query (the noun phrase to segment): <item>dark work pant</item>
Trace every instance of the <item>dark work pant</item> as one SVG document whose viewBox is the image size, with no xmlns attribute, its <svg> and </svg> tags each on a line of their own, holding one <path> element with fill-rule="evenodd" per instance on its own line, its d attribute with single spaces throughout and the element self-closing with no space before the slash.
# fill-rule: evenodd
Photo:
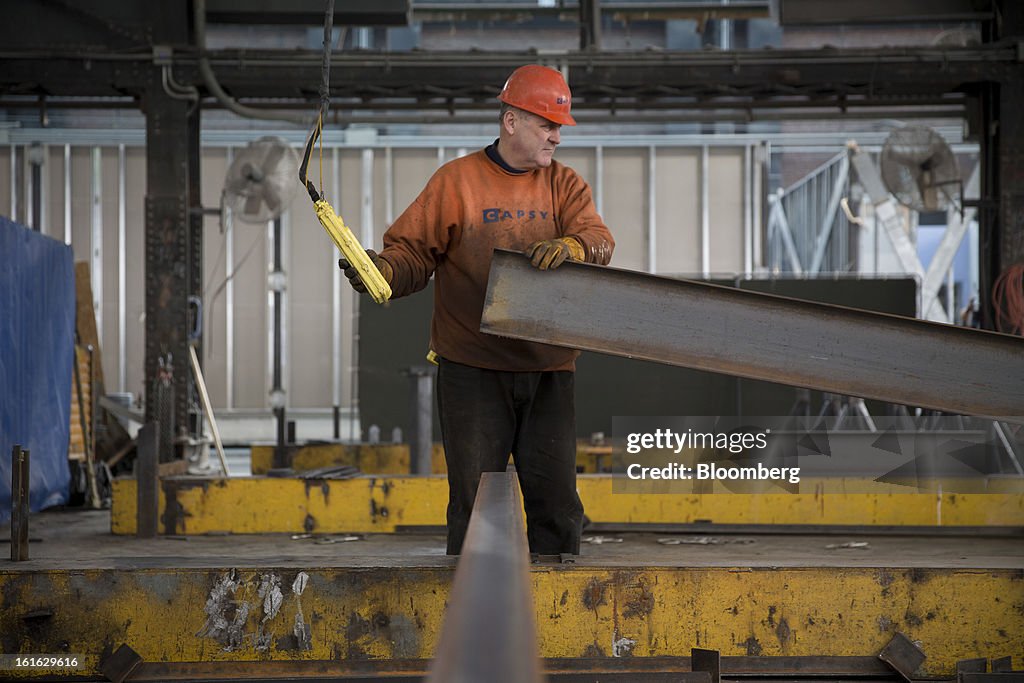
<svg viewBox="0 0 1024 683">
<path fill-rule="evenodd" d="M 574 403 L 574 376 L 572 372 L 507 372 L 476 368 L 441 359 L 438 374 L 438 406 L 448 472 L 450 496 L 447 510 L 448 554 L 459 554 L 466 534 L 471 511 L 482 472 L 505 471 L 511 452 L 523 494 L 530 552 L 543 554 L 579 553 L 583 507 L 576 491 L 575 463 L 576 455 Z"/>
</svg>

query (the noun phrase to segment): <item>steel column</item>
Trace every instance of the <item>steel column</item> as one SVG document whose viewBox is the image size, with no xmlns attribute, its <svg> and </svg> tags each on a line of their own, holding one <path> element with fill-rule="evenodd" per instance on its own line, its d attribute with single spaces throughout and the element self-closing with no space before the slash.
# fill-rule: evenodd
<svg viewBox="0 0 1024 683">
<path fill-rule="evenodd" d="M 406 374 L 410 377 L 409 428 L 410 474 L 432 475 L 433 384 L 434 370 L 431 366 L 414 366 L 407 369 Z"/>
<path fill-rule="evenodd" d="M 188 169 L 187 198 L 188 216 L 186 242 L 186 278 L 187 288 L 185 292 L 186 310 L 190 310 L 188 300 L 198 301 L 200 306 L 191 308 L 198 320 L 188 319 L 188 329 L 201 331 L 191 343 L 199 359 L 205 358 L 204 350 L 202 316 L 204 311 L 203 300 L 203 226 L 204 222 L 202 200 L 201 169 L 201 147 L 199 107 L 195 106 L 187 115 L 188 124 L 187 129 Z M 197 415 L 195 425 L 190 420 L 189 411 L 191 392 L 187 392 L 179 400 L 178 409 L 185 421 L 177 424 L 187 424 L 190 431 L 198 428 L 201 422 L 201 413 Z M 189 359 L 187 354 L 181 361 L 185 369 L 184 386 L 194 387 Z M 188 339 L 184 351 L 188 354 Z"/>
<path fill-rule="evenodd" d="M 274 461 L 275 468 L 284 468 L 290 466 L 285 444 L 287 395 L 284 386 L 284 349 L 285 326 L 283 312 L 285 277 L 282 269 L 283 263 L 283 234 L 281 217 L 271 221 L 272 248 L 271 252 L 270 293 L 272 314 L 269 321 L 271 329 L 269 350 L 270 354 L 271 376 L 270 402 L 276 421 L 276 429 L 277 437 Z"/>
<path fill-rule="evenodd" d="M 705 278 L 710 276 L 710 201 L 709 178 L 709 163 L 708 148 L 705 144 L 701 147 L 700 166 L 700 179 L 701 233 L 700 243 L 701 255 L 701 273 Z"/>
<path fill-rule="evenodd" d="M 141 427 L 137 437 L 136 477 L 137 482 L 136 499 L 136 536 L 140 538 L 155 538 L 159 530 L 159 504 L 158 441 L 159 425 L 154 422 L 148 422 Z"/>
<path fill-rule="evenodd" d="M 12 450 L 11 485 L 11 536 L 10 541 L 12 561 L 24 561 L 29 559 L 28 545 L 29 541 L 28 531 L 30 496 L 30 453 L 19 445 L 15 445 Z"/>
<path fill-rule="evenodd" d="M 1000 232 L 998 241 L 999 267 L 996 277 L 1012 265 L 1024 262 L 1024 118 L 1020 115 L 1024 107 L 1024 68 L 1019 57 L 1017 62 L 1009 68 L 1000 85 L 998 119 L 998 126 L 994 126 L 997 138 L 999 185 L 999 220 Z M 1005 39 L 1014 38 L 1020 55 L 1021 41 L 1024 36 L 1024 4 L 1011 0 L 999 0 L 998 7 L 999 38 Z"/>
<path fill-rule="evenodd" d="M 999 268 L 1001 273 L 1012 265 L 1024 262 L 1024 118 L 1020 117 L 1024 105 L 1024 81 L 1006 81 L 1001 85 L 1000 100 L 1000 116 L 998 130 L 999 179 L 1000 184 L 999 207 Z"/>
<path fill-rule="evenodd" d="M 342 272 L 337 266 L 339 252 L 335 249 L 328 252 L 329 265 L 332 275 L 331 317 L 332 321 L 332 400 L 335 411 L 337 427 L 337 416 L 342 400 L 343 370 L 342 351 Z M 332 196 L 335 201 L 340 201 L 340 165 L 339 150 L 335 147 L 332 151 Z M 335 433 L 335 439 L 339 438 L 341 434 Z"/>
<path fill-rule="evenodd" d="M 647 182 L 646 213 L 647 259 L 647 270 L 651 273 L 656 273 L 658 269 L 657 260 L 657 197 L 656 193 L 657 163 L 656 148 L 653 144 L 648 147 L 646 184 Z"/>
<path fill-rule="evenodd" d="M 602 22 L 600 0 L 579 0 L 580 50 L 600 51 L 601 47 Z"/>
<path fill-rule="evenodd" d="M 126 259 L 127 255 L 126 238 L 126 148 L 125 144 L 119 144 L 118 149 L 118 221 L 117 225 L 118 243 L 118 309 L 117 313 L 118 329 L 118 388 L 119 392 L 125 392 L 127 387 L 126 375 L 127 369 L 126 312 Z"/>
<path fill-rule="evenodd" d="M 235 374 L 234 351 L 234 276 L 236 268 L 234 252 L 234 243 L 235 237 L 233 211 L 225 205 L 224 212 L 225 267 L 226 278 L 225 285 L 225 371 L 226 378 L 225 395 L 225 408 L 230 411 L 235 407 L 234 394 Z M 229 169 L 234 159 L 234 152 L 232 147 L 227 147 L 226 152 L 225 166 Z"/>
<path fill-rule="evenodd" d="M 753 199 L 752 164 L 753 148 L 748 144 L 744 149 L 743 174 L 743 248 L 744 274 L 748 276 L 753 272 Z"/>
<path fill-rule="evenodd" d="M 494 254 L 481 328 L 486 333 L 654 361 L 855 396 L 958 413 L 1023 420 L 1024 386 L 1020 379 L 1024 361 L 1024 339 L 1015 337 L 852 309 L 572 262 L 540 278 L 521 254 L 502 251 Z"/>
<path fill-rule="evenodd" d="M 71 210 L 72 200 L 71 145 L 65 143 L 63 153 L 63 187 L 64 193 L 63 197 L 64 217 L 64 243 L 71 246 L 72 238 L 72 225 Z"/>
<path fill-rule="evenodd" d="M 103 302 L 103 217 L 102 194 L 102 149 L 95 145 L 91 150 L 90 160 L 91 164 L 90 260 L 91 285 L 97 336 L 102 347 L 104 335 L 103 315 L 104 311 Z"/>
<path fill-rule="evenodd" d="M 199 206 L 199 110 L 190 113 L 190 102 L 168 97 L 162 86 L 162 75 L 159 66 L 149 69 L 144 102 L 146 117 L 146 157 L 147 173 L 145 257 L 145 382 L 148 393 L 158 375 L 160 359 L 170 360 L 174 392 L 173 421 L 175 425 L 188 425 L 190 370 L 187 346 L 189 296 L 201 292 L 201 244 L 197 243 L 201 225 L 201 215 L 190 216 L 190 207 Z M 150 8 L 156 39 L 172 43 L 189 42 L 187 5 L 154 3 Z M 155 401 L 147 392 L 146 421 L 156 420 Z M 162 452 L 157 455 L 162 462 L 170 459 L 174 454 Z M 161 430 L 174 430 L 172 425 L 161 423 Z"/>
</svg>

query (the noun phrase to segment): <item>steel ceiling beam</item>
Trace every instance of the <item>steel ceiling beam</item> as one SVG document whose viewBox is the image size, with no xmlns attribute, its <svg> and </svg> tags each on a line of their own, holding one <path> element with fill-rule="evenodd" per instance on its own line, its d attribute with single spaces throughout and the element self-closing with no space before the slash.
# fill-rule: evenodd
<svg viewBox="0 0 1024 683">
<path fill-rule="evenodd" d="M 772 15 L 783 25 L 845 25 L 858 24 L 948 22 L 989 21 L 995 16 L 992 0 L 830 0 L 826 3 L 819 0 L 772 0 Z"/>
<path fill-rule="evenodd" d="M 325 0 L 248 0 L 244 4 L 234 0 L 206 0 L 208 23 L 294 25 L 324 26 Z M 411 0 L 375 0 L 371 3 L 364 0 L 335 0 L 334 22 L 336 26 L 350 25 L 355 26 L 407 26 L 410 22 Z"/>
<path fill-rule="evenodd" d="M 492 265 L 481 325 L 484 333 L 570 347 L 906 405 L 1023 422 L 1024 394 L 1024 339 L 1016 337 L 847 308 L 585 264 L 569 263 L 555 271 L 538 272 L 522 254 L 496 251 Z"/>
<path fill-rule="evenodd" d="M 642 21 L 693 20 L 701 22 L 711 19 L 741 19 L 768 18 L 771 14 L 769 0 L 737 0 L 724 4 L 719 0 L 700 0 L 681 3 L 677 1 L 619 2 L 600 2 L 600 15 L 610 15 L 617 21 Z M 520 22 L 538 18 L 554 19 L 569 22 L 578 21 L 581 7 L 587 4 L 587 0 L 576 2 L 559 2 L 557 6 L 544 6 L 519 2 L 413 2 L 413 21 L 440 22 L 498 21 Z"/>
<path fill-rule="evenodd" d="M 575 52 L 541 58 L 530 52 L 459 53 L 455 52 L 405 53 L 360 52 L 337 54 L 332 58 L 332 97 L 351 97 L 369 102 L 398 97 L 451 101 L 456 108 L 460 101 L 492 100 L 509 73 L 522 63 L 541 62 L 566 68 L 576 103 L 610 106 L 624 99 L 637 106 L 672 100 L 712 101 L 789 99 L 796 107 L 805 101 L 887 98 L 915 99 L 966 89 L 977 83 L 1008 80 L 1020 70 L 1018 46 L 1002 44 L 973 48 L 917 48 L 742 51 L 715 53 L 684 51 L 616 53 Z M 86 96 L 122 95 L 142 91 L 155 57 L 151 50 L 122 52 L 1 49 L 0 94 L 28 94 Z M 217 50 L 209 52 L 211 64 L 222 86 L 237 98 L 317 98 L 322 55 L 313 51 Z M 195 52 L 191 48 L 175 51 L 170 59 L 174 80 L 181 84 L 203 87 Z"/>
</svg>

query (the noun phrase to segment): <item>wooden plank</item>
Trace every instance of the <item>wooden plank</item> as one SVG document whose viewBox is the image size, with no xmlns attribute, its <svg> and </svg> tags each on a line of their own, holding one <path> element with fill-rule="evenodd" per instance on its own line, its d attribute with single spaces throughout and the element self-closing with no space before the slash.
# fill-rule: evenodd
<svg viewBox="0 0 1024 683">
<path fill-rule="evenodd" d="M 76 286 L 76 306 L 77 310 L 76 329 L 79 343 L 84 346 L 92 345 L 95 350 L 97 385 L 102 388 L 105 384 L 95 314 L 93 306 L 93 295 L 91 287 L 91 279 L 89 262 L 80 261 L 75 264 Z"/>
</svg>

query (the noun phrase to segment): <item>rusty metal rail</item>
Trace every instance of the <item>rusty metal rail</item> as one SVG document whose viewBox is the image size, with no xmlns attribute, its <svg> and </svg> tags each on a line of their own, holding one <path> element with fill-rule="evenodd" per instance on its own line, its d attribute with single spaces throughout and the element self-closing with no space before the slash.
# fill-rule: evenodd
<svg viewBox="0 0 1024 683">
<path fill-rule="evenodd" d="M 1024 421 L 1024 338 L 963 328 L 889 315 L 586 264 L 568 263 L 556 271 L 538 272 L 517 252 L 495 252 L 480 329 L 501 336 L 565 346 L 913 406 L 1020 422 Z"/>
<path fill-rule="evenodd" d="M 480 681 L 496 683 L 538 683 L 543 680 L 537 640 L 534 608 L 529 579 L 530 558 L 522 511 L 521 495 L 514 471 L 482 474 L 462 552 L 456 570 L 436 655 L 427 680 L 431 683 L 470 683 Z"/>
<path fill-rule="evenodd" d="M 904 681 L 890 667 L 876 657 L 759 657 L 738 656 L 720 658 L 721 679 L 709 671 L 702 671 L 692 657 L 638 657 L 560 658 L 543 660 L 550 683 L 719 683 L 723 681 L 767 681 L 777 683 L 780 679 L 797 678 L 803 681 L 841 680 Z M 142 662 L 133 669 L 128 680 L 134 683 L 203 683 L 235 681 L 279 683 L 286 681 L 365 683 L 384 681 L 391 683 L 422 683 L 427 664 L 424 659 L 400 660 L 331 660 L 180 662 Z"/>
</svg>

